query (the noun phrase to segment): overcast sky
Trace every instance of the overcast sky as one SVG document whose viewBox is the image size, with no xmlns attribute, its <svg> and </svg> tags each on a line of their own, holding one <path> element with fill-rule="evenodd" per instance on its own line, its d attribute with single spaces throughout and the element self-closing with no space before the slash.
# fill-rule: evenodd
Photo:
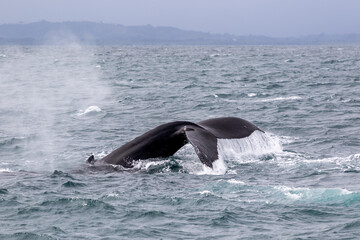
<svg viewBox="0 0 360 240">
<path fill-rule="evenodd" d="M 188 30 L 194 30 L 215 33 L 227 33 L 239 35 L 264 35 L 276 37 L 292 36 L 292 37 L 323 33 L 330 34 L 360 33 L 360 0 L 0 0 L 0 23 L 15 23 L 22 22 L 26 23 L 44 20 L 53 22 L 68 21 L 89 21 L 121 24 L 126 25 L 143 25 L 150 24 L 154 26 L 170 26 Z"/>
</svg>

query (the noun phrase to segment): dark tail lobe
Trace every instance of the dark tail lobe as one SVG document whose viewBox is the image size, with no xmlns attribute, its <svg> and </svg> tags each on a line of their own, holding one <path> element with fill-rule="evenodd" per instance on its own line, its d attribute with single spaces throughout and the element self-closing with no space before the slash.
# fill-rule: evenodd
<svg viewBox="0 0 360 240">
<path fill-rule="evenodd" d="M 87 159 L 87 163 L 92 164 L 94 164 L 96 160 L 95 159 L 93 154 Z"/>
</svg>

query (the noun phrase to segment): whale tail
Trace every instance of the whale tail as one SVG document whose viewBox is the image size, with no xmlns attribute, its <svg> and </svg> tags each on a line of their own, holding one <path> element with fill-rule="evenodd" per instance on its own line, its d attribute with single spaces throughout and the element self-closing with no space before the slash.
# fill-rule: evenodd
<svg viewBox="0 0 360 240">
<path fill-rule="evenodd" d="M 87 161 L 86 162 L 92 165 L 96 162 L 96 161 L 93 154 L 87 159 Z"/>
<path fill-rule="evenodd" d="M 251 123 L 243 119 L 234 117 L 223 117 L 210 119 L 195 123 L 187 121 L 179 121 L 163 124 L 149 131 L 118 148 L 100 160 L 109 164 L 121 165 L 127 168 L 133 167 L 133 161 L 136 160 L 171 156 L 187 143 L 192 145 L 201 162 L 211 168 L 213 167 L 213 162 L 217 160 L 219 156 L 217 147 L 218 139 L 240 139 L 250 136 L 255 130 L 263 131 Z M 96 161 L 93 155 L 86 161 L 90 164 L 94 164 Z"/>
</svg>

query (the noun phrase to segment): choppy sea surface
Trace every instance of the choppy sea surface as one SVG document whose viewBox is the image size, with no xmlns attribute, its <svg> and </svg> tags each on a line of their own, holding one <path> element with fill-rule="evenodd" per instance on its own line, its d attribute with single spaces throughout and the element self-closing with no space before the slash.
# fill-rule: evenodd
<svg viewBox="0 0 360 240">
<path fill-rule="evenodd" d="M 338 239 L 358 239 L 360 230 L 360 46 L 292 46 L 198 47 L 194 46 L 92 47 L 73 44 L 66 46 L 0 46 L 0 239 Z M 98 159 L 135 137 L 163 123 L 179 120 L 197 121 L 224 116 L 237 116 L 252 122 L 267 133 L 254 132 L 249 138 L 238 140 L 220 140 L 218 146 L 220 156 L 213 170 L 203 166 L 192 147 L 187 145 L 172 157 L 137 162 L 133 169 L 111 166 L 94 167 L 85 163 L 92 152 Z"/>
</svg>

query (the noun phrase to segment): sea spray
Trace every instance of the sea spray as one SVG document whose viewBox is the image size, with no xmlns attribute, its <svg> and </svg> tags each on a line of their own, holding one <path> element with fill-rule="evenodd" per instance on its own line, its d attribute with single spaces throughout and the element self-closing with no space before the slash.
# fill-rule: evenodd
<svg viewBox="0 0 360 240">
<path fill-rule="evenodd" d="M 23 47 L 11 47 L 9 51 L 7 61 L 1 64 L 12 74 L 0 71 L 1 94 L 0 99 L 0 109 L 7 109 L 6 118 L 3 112 L 4 122 L 0 119 L 6 135 L 25 139 L 18 148 L 17 158 L 21 159 L 26 164 L 25 168 L 35 170 L 41 168 L 52 170 L 56 169 L 58 164 L 68 165 L 67 161 L 82 155 L 79 151 L 69 154 L 68 143 L 73 136 L 67 134 L 67 129 L 60 126 L 70 122 L 74 125 L 85 124 L 83 119 L 73 119 L 73 113 L 79 109 L 86 109 L 77 113 L 80 115 L 91 115 L 102 110 L 94 104 L 104 103 L 104 99 L 110 91 L 105 82 L 101 81 L 101 70 L 96 67 L 98 59 L 93 53 L 96 49 L 71 44 L 62 46 L 29 48 Z M 20 71 L 23 67 L 27 70 Z"/>
<path fill-rule="evenodd" d="M 239 139 L 218 139 L 218 146 L 219 158 L 225 160 L 235 160 L 241 163 L 255 161 L 259 159 L 259 156 L 277 153 L 281 153 L 283 151 L 282 146 L 280 140 L 277 136 L 265 133 L 259 131 L 255 131 L 248 137 L 243 138 Z"/>
</svg>

